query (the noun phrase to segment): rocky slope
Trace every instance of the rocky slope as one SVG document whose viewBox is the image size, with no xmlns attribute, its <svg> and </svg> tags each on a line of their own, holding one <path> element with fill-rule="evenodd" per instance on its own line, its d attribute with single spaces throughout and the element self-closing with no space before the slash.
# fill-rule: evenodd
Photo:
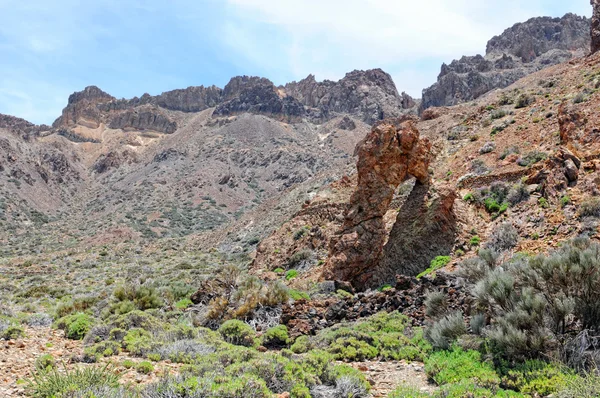
<svg viewBox="0 0 600 398">
<path fill-rule="evenodd" d="M 120 239 L 129 239 L 185 236 L 225 226 L 290 188 L 329 182 L 351 163 L 354 146 L 369 129 L 363 120 L 408 112 L 401 103 L 410 104 L 410 98 L 398 94 L 389 75 L 379 71 L 355 72 L 351 74 L 353 82 L 326 82 L 331 88 L 321 93 L 332 101 L 306 105 L 266 79 L 250 77 L 234 77 L 224 89 L 196 87 L 127 100 L 119 100 L 93 86 L 71 95 L 61 116 L 51 126 L 39 126 L 8 116 L 0 117 L 1 165 L 2 239 L 6 247 L 24 247 L 23 234 L 35 240 L 39 246 L 60 245 L 66 240 L 100 243 Z M 242 250 L 249 250 L 264 230 L 258 229 L 236 245 Z M 360 83 L 362 91 L 359 100 L 350 87 Z M 48 235 L 49 230 L 61 230 L 60 234 Z"/>
<path fill-rule="evenodd" d="M 590 20 L 572 14 L 568 14 L 561 18 L 533 18 L 523 23 L 516 24 L 488 42 L 485 56 L 464 56 L 460 59 L 452 61 L 449 65 L 443 64 L 436 83 L 423 91 L 423 97 L 420 107 L 421 111 L 431 107 L 450 106 L 473 100 L 494 89 L 506 87 L 527 75 L 546 67 L 564 62 L 574 57 L 582 56 L 588 52 L 590 47 Z"/>
</svg>

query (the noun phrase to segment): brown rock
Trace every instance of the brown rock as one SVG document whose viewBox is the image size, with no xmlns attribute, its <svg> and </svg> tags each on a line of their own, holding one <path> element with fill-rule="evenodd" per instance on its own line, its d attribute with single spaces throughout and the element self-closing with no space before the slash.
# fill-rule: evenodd
<svg viewBox="0 0 600 398">
<path fill-rule="evenodd" d="M 591 23 L 591 53 L 594 54 L 600 50 L 600 0 L 590 0 L 590 2 L 593 7 L 593 13 Z"/>
<path fill-rule="evenodd" d="M 350 281 L 355 288 L 363 290 L 368 282 L 365 278 L 366 273 L 379 263 L 386 238 L 386 233 L 383 217 L 387 211 L 392 200 L 396 189 L 400 184 L 411 176 L 415 177 L 419 184 L 427 184 L 429 180 L 428 170 L 431 159 L 431 143 L 426 139 L 421 139 L 412 119 L 398 124 L 388 121 L 376 124 L 364 140 L 357 145 L 357 159 L 358 185 L 350 200 L 350 205 L 345 215 L 345 221 L 339 234 L 333 238 L 330 244 L 330 257 L 324 268 L 323 278 L 330 280 Z"/>
</svg>

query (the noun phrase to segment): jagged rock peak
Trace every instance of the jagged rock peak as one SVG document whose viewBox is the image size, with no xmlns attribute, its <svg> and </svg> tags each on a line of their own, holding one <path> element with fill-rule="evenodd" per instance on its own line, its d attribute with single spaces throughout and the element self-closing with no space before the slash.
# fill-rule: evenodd
<svg viewBox="0 0 600 398">
<path fill-rule="evenodd" d="M 96 86 L 87 86 L 84 90 L 77 92 L 70 95 L 68 100 L 68 104 L 73 104 L 79 102 L 83 100 L 95 101 L 102 100 L 111 101 L 116 99 Z"/>
<path fill-rule="evenodd" d="M 561 18 L 541 17 L 532 18 L 525 22 L 516 24 L 506 30 L 500 35 L 493 37 L 487 44 L 486 55 L 501 54 L 505 53 L 513 55 L 519 58 L 524 62 L 531 62 L 548 51 L 557 49 L 561 50 L 576 51 L 587 47 L 589 43 L 588 33 L 590 21 L 586 18 L 569 13 Z"/>
<path fill-rule="evenodd" d="M 24 119 L 9 115 L 0 114 L 0 128 L 8 130 L 21 136 L 26 139 L 36 135 L 41 131 L 50 130 L 50 127 L 46 125 L 37 125 L 30 122 Z"/>
<path fill-rule="evenodd" d="M 276 87 L 269 79 L 253 76 L 243 76 L 239 76 L 233 77 L 223 89 L 223 100 L 229 100 L 233 98 L 238 97 L 245 91 L 251 90 L 259 86 L 268 89 L 275 91 Z"/>
<path fill-rule="evenodd" d="M 546 67 L 564 62 L 576 56 L 582 56 L 588 52 L 590 40 L 590 19 L 572 14 L 567 14 L 561 18 L 539 17 L 515 25 L 489 41 L 487 47 L 486 55 L 465 56 L 448 64 L 443 64 L 437 82 L 429 88 L 424 89 L 420 108 L 421 112 L 429 107 L 450 106 L 473 100 L 494 89 L 506 87 L 523 77 Z"/>
<path fill-rule="evenodd" d="M 276 118 L 285 121 L 298 121 L 307 114 L 304 107 L 297 99 L 285 94 L 283 90 L 279 89 L 269 80 L 265 78 L 244 76 L 239 76 L 231 79 L 225 87 L 223 91 L 223 102 L 216 107 L 213 115 L 225 116 L 243 113 L 261 114 Z"/>
<path fill-rule="evenodd" d="M 317 82 L 314 76 L 310 75 L 306 78 L 298 82 L 291 82 L 282 87 L 286 94 L 297 99 L 306 107 L 317 109 L 326 118 L 336 113 L 346 113 L 357 117 L 369 124 L 388 118 L 401 116 L 406 111 L 403 107 L 403 97 L 400 96 L 390 75 L 379 68 L 365 71 L 356 70 L 348 73 L 338 81 L 325 80 L 321 82 Z"/>
<path fill-rule="evenodd" d="M 590 1 L 593 8 L 593 14 L 591 22 L 591 53 L 593 54 L 600 51 L 600 0 L 592 0 Z"/>
<path fill-rule="evenodd" d="M 154 103 L 159 106 L 167 109 L 188 112 L 198 112 L 218 105 L 222 100 L 223 89 L 213 85 L 209 87 L 199 86 L 194 86 L 184 89 L 180 89 L 164 92 L 156 97 L 152 97 L 146 94 L 139 100 L 143 103 Z"/>
</svg>

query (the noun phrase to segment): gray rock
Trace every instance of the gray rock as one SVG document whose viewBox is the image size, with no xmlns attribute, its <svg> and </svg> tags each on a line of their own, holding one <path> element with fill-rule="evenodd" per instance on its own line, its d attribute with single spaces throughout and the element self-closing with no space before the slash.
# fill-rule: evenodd
<svg viewBox="0 0 600 398">
<path fill-rule="evenodd" d="M 593 14 L 591 22 L 591 53 L 594 54 L 600 50 L 600 0 L 590 0 L 590 2 L 593 7 Z"/>
<path fill-rule="evenodd" d="M 590 19 L 572 14 L 567 14 L 561 18 L 540 17 L 531 19 L 523 23 L 516 24 L 488 42 L 485 56 L 465 56 L 458 60 L 452 61 L 449 65 L 443 64 L 436 83 L 423 91 L 423 98 L 419 109 L 422 111 L 430 107 L 449 106 L 473 100 L 494 89 L 506 87 L 523 77 L 545 67 L 563 62 L 577 55 L 582 56 L 588 51 L 590 42 Z"/>
<path fill-rule="evenodd" d="M 565 175 L 570 183 L 577 181 L 578 179 L 579 170 L 575 164 L 572 159 L 568 159 L 564 162 L 565 170 Z"/>
<path fill-rule="evenodd" d="M 416 105 L 416 101 L 406 94 L 399 94 L 390 75 L 379 69 L 363 71 L 356 70 L 347 74 L 344 78 L 336 82 L 328 80 L 317 82 L 314 76 L 310 75 L 301 81 L 286 84 L 283 88 L 286 94 L 295 98 L 307 107 L 319 109 L 324 119 L 331 118 L 337 113 L 345 113 L 356 117 L 368 124 L 391 117 L 399 117 Z"/>
</svg>

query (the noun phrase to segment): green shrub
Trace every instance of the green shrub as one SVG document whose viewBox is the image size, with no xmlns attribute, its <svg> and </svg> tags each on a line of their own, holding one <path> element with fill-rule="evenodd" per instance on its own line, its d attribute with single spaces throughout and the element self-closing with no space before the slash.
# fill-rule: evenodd
<svg viewBox="0 0 600 398">
<path fill-rule="evenodd" d="M 463 398 L 467 397 L 472 398 L 525 398 L 526 396 L 516 392 L 508 390 L 504 390 L 496 388 L 487 388 L 483 387 L 477 383 L 467 381 L 463 381 L 458 383 L 445 385 L 435 394 L 436 397 L 445 398 Z"/>
<path fill-rule="evenodd" d="M 584 377 L 574 378 L 569 380 L 564 388 L 557 392 L 556 397 L 559 398 L 571 398 L 596 397 L 600 396 L 600 376 L 594 372 L 586 374 Z"/>
<path fill-rule="evenodd" d="M 268 348 L 282 348 L 287 346 L 289 342 L 289 339 L 287 327 L 283 325 L 279 325 L 272 328 L 268 329 L 266 333 L 262 336 L 262 345 Z"/>
<path fill-rule="evenodd" d="M 140 328 L 136 328 L 129 330 L 123 339 L 123 347 L 129 352 L 133 355 L 140 356 L 145 356 L 149 352 L 153 350 L 157 343 L 153 338 L 150 332 Z"/>
<path fill-rule="evenodd" d="M 418 275 L 417 274 L 417 279 L 419 279 L 436 271 L 442 268 L 448 264 L 451 260 L 452 259 L 448 256 L 437 256 L 437 257 L 432 260 L 431 260 L 429 268 Z"/>
<path fill-rule="evenodd" d="M 41 371 L 50 371 L 56 368 L 56 362 L 54 358 L 51 354 L 44 354 L 36 359 L 35 362 L 35 366 L 36 370 Z"/>
<path fill-rule="evenodd" d="M 155 289 L 151 287 L 143 286 L 128 285 L 126 286 L 120 286 L 116 288 L 113 294 L 115 298 L 118 302 L 116 303 L 115 307 L 121 306 L 123 302 L 131 302 L 138 309 L 142 311 L 155 308 L 159 308 L 163 306 L 164 302 L 158 295 Z"/>
<path fill-rule="evenodd" d="M 529 394 L 543 396 L 548 396 L 566 388 L 570 381 L 574 380 L 578 380 L 572 371 L 565 369 L 559 365 L 553 364 L 538 360 L 529 360 L 524 363 L 517 364 L 507 369 L 501 369 L 503 387 Z"/>
<path fill-rule="evenodd" d="M 546 198 L 542 197 L 541 196 L 538 200 L 538 203 L 540 207 L 545 209 L 549 207 L 549 204 Z"/>
<path fill-rule="evenodd" d="M 93 346 L 85 348 L 84 353 L 87 362 L 96 362 L 100 359 L 104 357 L 108 357 L 120 354 L 121 349 L 121 345 L 117 342 L 113 341 L 104 341 L 93 345 Z"/>
<path fill-rule="evenodd" d="M 79 313 L 67 316 L 60 319 L 56 322 L 56 327 L 60 329 L 65 331 L 65 336 L 70 339 L 77 340 L 82 340 L 90 330 L 93 324 L 93 319 L 89 315 L 82 313 Z"/>
<path fill-rule="evenodd" d="M 465 381 L 473 382 L 480 386 L 487 388 L 493 388 L 499 386 L 501 380 L 491 365 L 481 360 L 481 354 L 476 351 L 464 351 L 457 348 L 451 351 L 442 351 L 436 352 L 429 356 L 425 361 L 425 370 L 428 376 L 432 379 L 439 385 L 453 384 Z"/>
<path fill-rule="evenodd" d="M 417 388 L 406 386 L 399 386 L 388 395 L 389 398 L 426 398 L 431 396 L 429 394 L 420 392 Z"/>
<path fill-rule="evenodd" d="M 113 373 L 107 364 L 105 367 L 97 367 L 93 366 L 71 370 L 65 368 L 64 372 L 59 372 L 55 369 L 51 371 L 39 371 L 33 375 L 33 379 L 29 380 L 26 387 L 31 396 L 38 398 L 58 397 L 69 396 L 79 396 L 73 393 L 91 388 L 96 388 L 103 387 L 114 388 L 118 386 L 118 376 Z"/>
<path fill-rule="evenodd" d="M 149 374 L 154 371 L 154 367 L 151 362 L 147 361 L 140 361 L 135 367 L 136 371 L 139 373 L 145 374 Z"/>
<path fill-rule="evenodd" d="M 298 271 L 296 270 L 290 270 L 286 272 L 285 277 L 286 280 L 290 280 L 296 278 L 298 275 Z"/>
<path fill-rule="evenodd" d="M 472 237 L 471 238 L 469 242 L 470 246 L 474 247 L 479 246 L 481 242 L 481 238 L 478 236 L 476 235 Z"/>
<path fill-rule="evenodd" d="M 249 347 L 256 345 L 255 337 L 255 333 L 251 326 L 239 320 L 229 320 L 224 322 L 218 330 L 224 340 L 231 344 Z"/>
<path fill-rule="evenodd" d="M 289 292 L 290 297 L 295 301 L 303 299 L 308 300 L 310 300 L 310 297 L 308 293 L 293 289 L 290 289 Z"/>
<path fill-rule="evenodd" d="M 127 369 L 130 369 L 134 367 L 135 366 L 135 362 L 133 360 L 127 359 L 120 364 Z"/>
<path fill-rule="evenodd" d="M 175 303 L 175 307 L 180 310 L 186 309 L 188 307 L 194 304 L 193 303 L 189 298 L 185 298 Z"/>
<path fill-rule="evenodd" d="M 312 347 L 309 336 L 302 335 L 302 336 L 297 337 L 296 339 L 290 348 L 292 352 L 296 353 L 297 354 L 302 354 L 308 352 Z"/>
<path fill-rule="evenodd" d="M 571 203 L 571 200 L 569 196 L 567 195 L 565 195 L 560 198 L 561 207 L 563 207 L 563 208 L 567 206 Z"/>
<path fill-rule="evenodd" d="M 25 336 L 25 332 L 22 326 L 14 324 L 9 324 L 7 327 L 2 330 L 0 330 L 0 338 L 2 338 L 6 340 L 12 340 L 20 338 Z"/>
<path fill-rule="evenodd" d="M 340 337 L 333 342 L 329 347 L 328 352 L 332 353 L 337 360 L 358 361 L 363 361 L 363 360 L 376 358 L 379 353 L 376 347 L 374 347 L 365 341 L 352 336 L 346 336 L 344 337 Z"/>
</svg>

